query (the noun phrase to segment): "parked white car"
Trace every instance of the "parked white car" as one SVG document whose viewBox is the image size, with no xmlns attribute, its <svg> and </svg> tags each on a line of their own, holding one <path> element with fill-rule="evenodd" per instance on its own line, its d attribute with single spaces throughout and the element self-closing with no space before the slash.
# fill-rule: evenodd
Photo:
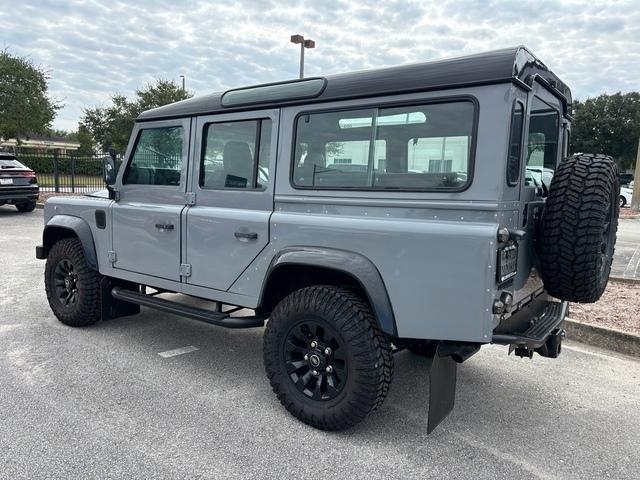
<svg viewBox="0 0 640 480">
<path fill-rule="evenodd" d="M 620 195 L 619 199 L 620 207 L 630 206 L 632 201 L 633 187 L 633 182 L 627 187 L 621 187 L 620 191 Z"/>
</svg>

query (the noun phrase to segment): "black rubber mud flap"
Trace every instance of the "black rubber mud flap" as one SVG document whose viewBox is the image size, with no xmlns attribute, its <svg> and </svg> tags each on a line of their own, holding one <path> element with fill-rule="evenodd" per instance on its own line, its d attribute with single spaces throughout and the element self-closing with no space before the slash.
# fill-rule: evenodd
<svg viewBox="0 0 640 480">
<path fill-rule="evenodd" d="M 140 306 L 132 303 L 118 300 L 113 298 L 111 294 L 111 290 L 114 285 L 114 280 L 108 277 L 104 277 L 100 280 L 101 316 L 102 320 L 109 320 L 121 317 L 133 315 L 140 313 Z M 133 283 L 119 280 L 118 285 L 126 286 L 132 289 L 137 289 L 138 285 Z"/>
<path fill-rule="evenodd" d="M 433 350 L 433 356 L 431 357 L 429 391 L 429 407 L 427 433 L 430 434 L 450 413 L 453 409 L 455 401 L 455 396 L 457 376 L 457 363 L 449 356 L 440 356 L 439 344 L 436 344 Z"/>
</svg>

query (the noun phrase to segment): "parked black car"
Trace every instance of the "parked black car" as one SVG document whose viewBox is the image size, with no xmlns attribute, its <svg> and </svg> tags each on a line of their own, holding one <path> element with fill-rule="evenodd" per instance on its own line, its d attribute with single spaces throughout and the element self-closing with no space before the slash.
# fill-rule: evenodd
<svg viewBox="0 0 640 480">
<path fill-rule="evenodd" d="M 39 188 L 35 172 L 18 161 L 14 154 L 0 153 L 0 205 L 9 204 L 13 204 L 21 212 L 30 212 L 34 210 L 39 194 Z"/>
</svg>

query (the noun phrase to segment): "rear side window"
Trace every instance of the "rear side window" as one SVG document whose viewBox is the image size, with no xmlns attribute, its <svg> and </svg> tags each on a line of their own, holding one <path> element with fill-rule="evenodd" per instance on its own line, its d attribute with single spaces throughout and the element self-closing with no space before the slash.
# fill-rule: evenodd
<svg viewBox="0 0 640 480">
<path fill-rule="evenodd" d="M 205 126 L 204 136 L 205 140 L 200 168 L 200 186 L 204 188 L 225 189 L 260 189 L 265 188 L 269 178 L 269 160 L 271 144 L 271 120 L 266 119 L 239 121 L 220 123 L 212 123 Z"/>
<path fill-rule="evenodd" d="M 520 175 L 520 163 L 522 148 L 523 118 L 524 120 L 524 107 L 521 101 L 516 100 L 513 108 L 510 129 L 509 146 L 507 170 L 507 181 L 510 186 L 514 186 L 517 185 Z"/>
<path fill-rule="evenodd" d="M 475 111 L 472 101 L 452 101 L 452 102 L 384 108 L 375 108 L 303 114 L 298 117 L 296 125 L 295 150 L 292 183 L 299 188 L 334 189 L 399 190 L 461 189 L 469 182 Z"/>
<path fill-rule="evenodd" d="M 180 185 L 183 156 L 184 128 L 180 126 L 154 128 L 145 129 L 140 132 L 131 160 L 124 175 L 124 184 L 168 186 L 176 186 Z"/>
</svg>

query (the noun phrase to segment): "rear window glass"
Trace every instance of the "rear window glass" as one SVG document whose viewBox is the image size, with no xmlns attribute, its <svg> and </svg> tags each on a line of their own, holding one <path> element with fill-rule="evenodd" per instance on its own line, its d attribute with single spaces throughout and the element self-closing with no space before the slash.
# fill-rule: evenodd
<svg viewBox="0 0 640 480">
<path fill-rule="evenodd" d="M 28 168 L 15 159 L 5 158 L 0 158 L 0 168 L 10 169 L 15 168 L 22 168 L 20 169 Z"/>
<path fill-rule="evenodd" d="M 455 102 L 385 108 L 375 108 L 303 114 L 297 120 L 293 180 L 293 186 L 305 188 L 330 189 L 403 190 L 460 189 L 466 185 L 469 179 L 474 117 L 474 104 L 468 100 Z"/>
</svg>

